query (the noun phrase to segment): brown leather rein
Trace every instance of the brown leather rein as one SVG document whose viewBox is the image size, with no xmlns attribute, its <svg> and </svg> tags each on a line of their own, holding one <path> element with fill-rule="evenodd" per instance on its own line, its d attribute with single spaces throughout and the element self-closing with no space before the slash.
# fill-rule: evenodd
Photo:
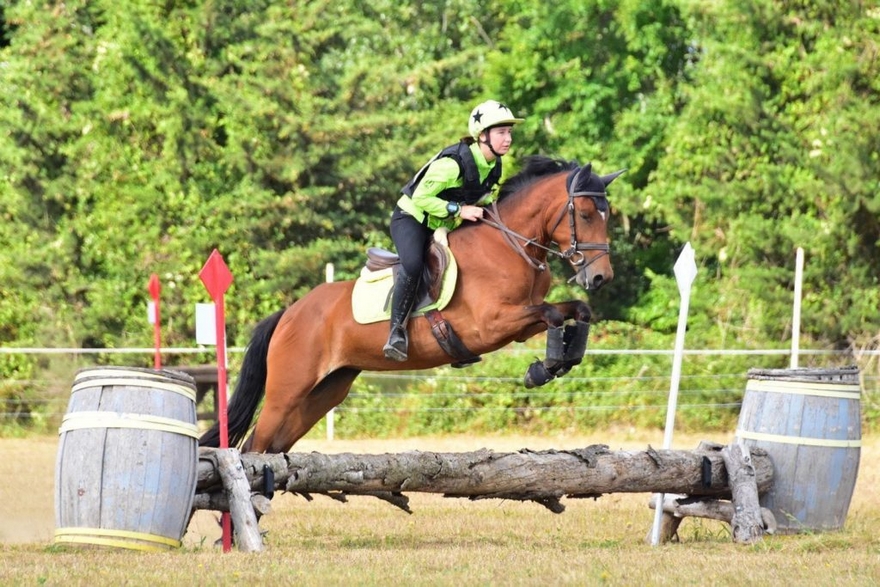
<svg viewBox="0 0 880 587">
<path fill-rule="evenodd" d="M 530 266 L 539 271 L 546 271 L 546 264 L 528 254 L 526 246 L 533 246 L 555 255 L 568 262 L 577 269 L 588 266 L 604 256 L 610 255 L 610 246 L 606 243 L 579 242 L 577 238 L 574 198 L 579 197 L 607 198 L 606 192 L 597 192 L 585 191 L 569 193 L 567 205 L 562 209 L 551 233 L 555 231 L 568 211 L 571 240 L 569 248 L 564 251 L 558 251 L 514 231 L 504 224 L 499 214 L 496 201 L 492 203 L 491 207 L 485 210 L 489 218 L 484 218 L 482 222 L 500 230 L 508 243 Z M 587 261 L 583 251 L 602 251 L 600 254 Z"/>
</svg>

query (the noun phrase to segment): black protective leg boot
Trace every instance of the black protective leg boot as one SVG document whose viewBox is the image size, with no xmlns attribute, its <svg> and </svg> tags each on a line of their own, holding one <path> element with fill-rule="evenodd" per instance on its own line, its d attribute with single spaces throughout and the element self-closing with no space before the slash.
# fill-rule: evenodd
<svg viewBox="0 0 880 587">
<path fill-rule="evenodd" d="M 549 327 L 547 331 L 547 353 L 546 357 L 543 361 L 539 360 L 530 365 L 524 379 L 524 386 L 529 389 L 543 385 L 556 377 L 556 372 L 563 366 L 564 348 L 564 331 L 563 327 Z"/>
<path fill-rule="evenodd" d="M 406 361 L 408 357 L 408 348 L 407 325 L 409 316 L 416 298 L 419 281 L 419 277 L 411 276 L 401 269 L 396 276 L 392 298 L 390 333 L 388 341 L 383 348 L 384 355 L 387 359 L 402 362 Z"/>
</svg>

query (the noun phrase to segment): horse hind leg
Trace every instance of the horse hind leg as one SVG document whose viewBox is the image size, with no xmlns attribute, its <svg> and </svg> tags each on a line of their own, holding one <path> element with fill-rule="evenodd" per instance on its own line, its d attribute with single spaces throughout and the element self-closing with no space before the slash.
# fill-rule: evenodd
<svg viewBox="0 0 880 587">
<path fill-rule="evenodd" d="M 280 406 L 277 402 L 270 402 L 270 397 L 277 397 L 277 392 L 272 395 L 267 387 L 267 401 L 259 418 L 254 432 L 245 444 L 244 450 L 259 452 L 279 453 L 289 451 L 292 446 L 307 433 L 332 409 L 344 400 L 360 371 L 352 368 L 343 368 L 329 374 L 321 380 L 305 396 L 299 396 L 299 401 L 289 401 Z"/>
<path fill-rule="evenodd" d="M 285 438 L 278 438 L 272 445 L 272 450 L 280 452 L 287 450 L 318 423 L 327 413 L 341 403 L 348 394 L 354 381 L 360 373 L 360 370 L 351 368 L 343 368 L 329 374 L 319 382 L 297 407 L 290 420 L 295 426 L 291 427 L 290 434 Z"/>
</svg>

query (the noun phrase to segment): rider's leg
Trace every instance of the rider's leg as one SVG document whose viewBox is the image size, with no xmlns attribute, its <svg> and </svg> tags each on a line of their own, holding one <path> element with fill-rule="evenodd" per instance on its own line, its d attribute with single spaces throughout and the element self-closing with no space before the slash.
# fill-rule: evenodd
<svg viewBox="0 0 880 587">
<path fill-rule="evenodd" d="M 401 265 L 396 276 L 393 294 L 389 339 L 383 349 L 386 358 L 397 361 L 406 361 L 408 357 L 408 338 L 406 329 L 409 315 L 414 305 L 419 283 L 424 265 L 425 250 L 431 233 L 426 226 L 398 208 L 393 213 L 390 226 L 390 232 L 399 256 Z"/>
<path fill-rule="evenodd" d="M 391 318 L 389 339 L 383 349 L 385 357 L 389 359 L 402 362 L 408 359 L 408 347 L 407 324 L 416 297 L 420 276 L 411 276 L 401 267 L 396 276 L 392 298 Z"/>
</svg>

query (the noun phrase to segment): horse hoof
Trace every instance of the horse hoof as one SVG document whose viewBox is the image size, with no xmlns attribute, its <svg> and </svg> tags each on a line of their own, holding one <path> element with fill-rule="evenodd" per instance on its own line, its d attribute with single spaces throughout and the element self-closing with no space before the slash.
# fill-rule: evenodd
<svg viewBox="0 0 880 587">
<path fill-rule="evenodd" d="M 524 386 L 528 389 L 544 385 L 555 377 L 547 368 L 542 361 L 538 360 L 530 365 L 524 378 Z"/>
</svg>

